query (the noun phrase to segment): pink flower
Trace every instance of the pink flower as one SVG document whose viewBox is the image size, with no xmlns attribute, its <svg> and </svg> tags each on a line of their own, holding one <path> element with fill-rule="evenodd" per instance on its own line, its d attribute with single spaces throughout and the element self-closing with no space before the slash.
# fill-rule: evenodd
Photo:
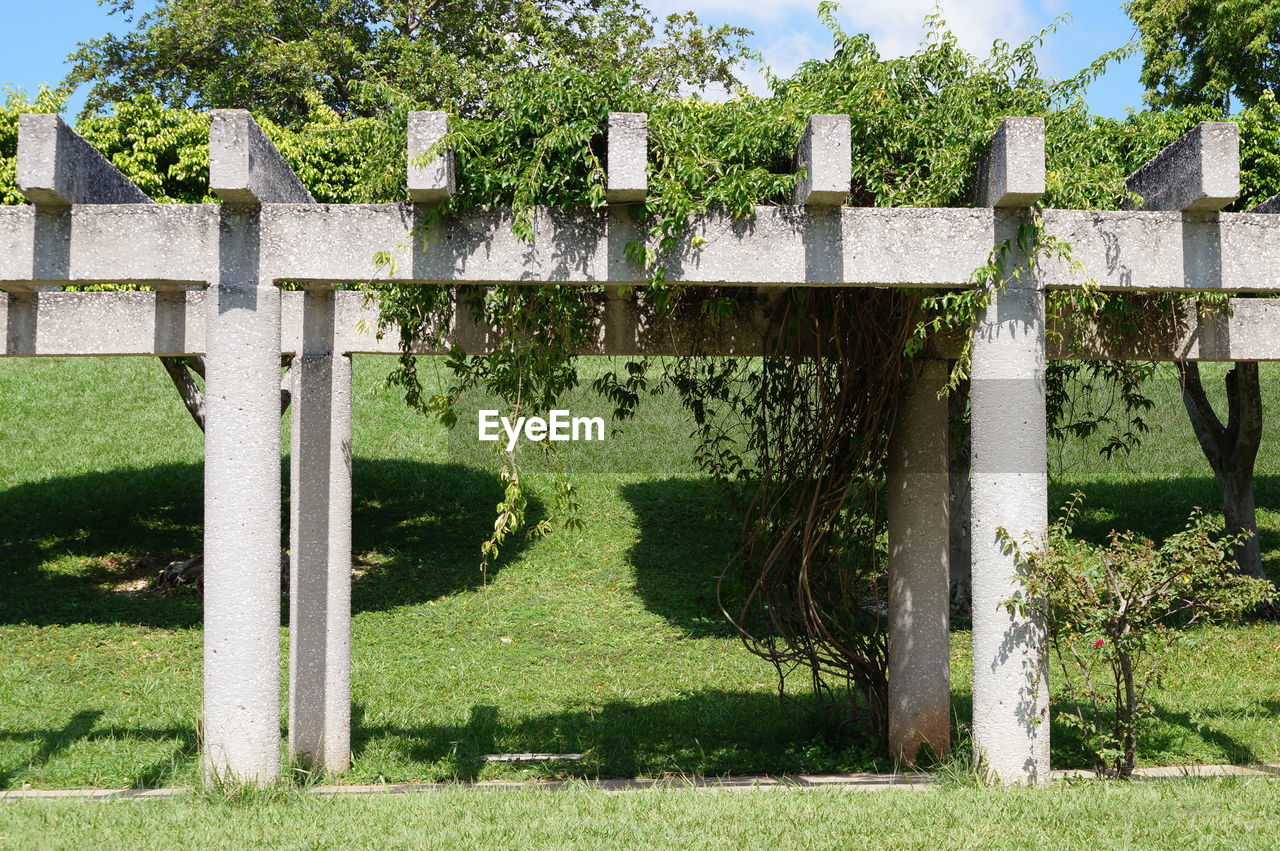
<svg viewBox="0 0 1280 851">
<path fill-rule="evenodd" d="M 1102 639 L 1098 639 L 1093 643 L 1093 647 L 1096 648 L 1102 647 L 1106 642 Z"/>
</svg>

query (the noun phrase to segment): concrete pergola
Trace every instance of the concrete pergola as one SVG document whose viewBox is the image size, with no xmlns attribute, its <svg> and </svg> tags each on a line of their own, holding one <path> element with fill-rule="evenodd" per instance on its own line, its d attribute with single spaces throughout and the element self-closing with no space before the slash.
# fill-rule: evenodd
<svg viewBox="0 0 1280 851">
<path fill-rule="evenodd" d="M 208 774 L 267 782 L 280 772 L 280 354 L 293 354 L 288 752 L 322 768 L 344 771 L 350 760 L 351 355 L 398 352 L 398 333 L 376 336 L 376 310 L 340 285 L 378 277 L 412 285 L 555 283 L 604 287 L 595 354 L 668 353 L 679 326 L 649 322 L 617 288 L 645 285 L 647 276 L 624 257 L 625 245 L 644 236 L 627 207 L 646 196 L 647 119 L 636 113 L 609 117 L 608 207 L 594 212 L 537 211 L 532 244 L 514 238 L 509 210 L 468 214 L 421 234 L 423 208 L 453 194 L 456 174 L 448 156 L 421 165 L 421 155 L 447 130 L 443 113 L 412 113 L 409 122 L 407 203 L 317 205 L 246 111 L 212 113 L 210 183 L 221 204 L 156 205 L 55 115 L 21 116 L 17 178 L 31 206 L 0 208 L 0 335 L 6 356 L 206 355 L 204 671 L 203 761 Z M 1043 783 L 1049 776 L 1048 692 L 1043 627 L 1002 607 L 1019 589 L 1016 564 L 996 541 L 996 529 L 1042 536 L 1048 522 L 1044 364 L 1053 357 L 1228 361 L 1280 359 L 1280 303 L 1234 298 L 1230 317 L 1200 318 L 1191 310 L 1182 325 L 1119 347 L 1086 334 L 1078 345 L 1046 344 L 1044 291 L 1092 282 L 1108 291 L 1280 291 L 1280 222 L 1270 201 L 1253 213 L 1220 213 L 1239 194 L 1237 134 L 1232 123 L 1202 123 L 1129 179 L 1147 206 L 1122 212 L 1043 210 L 1046 231 L 1070 244 L 1073 263 L 1005 255 L 1009 280 L 972 329 L 972 457 L 973 743 L 992 781 Z M 981 165 L 974 207 L 933 210 L 844 207 L 850 185 L 850 118 L 817 114 L 810 121 L 796 155 L 803 172 L 793 206 L 762 206 L 746 221 L 715 214 L 691 219 L 681 246 L 658 257 L 672 283 L 757 287 L 966 287 L 997 245 L 1013 238 L 1045 190 L 1044 122 L 1033 118 L 1006 118 Z M 944 752 L 950 743 L 947 402 L 938 395 L 948 373 L 942 342 L 909 384 L 891 450 L 889 510 L 890 739 L 894 752 L 910 762 L 921 743 Z M 725 355 L 761 353 L 761 324 L 749 318 L 723 329 L 713 344 Z M 485 350 L 502 330 L 479 327 L 459 310 L 445 336 L 473 353 Z M 145 292 L 64 292 L 61 287 L 97 283 L 140 284 Z M 394 263 L 375 268 L 378 252 L 392 252 Z M 281 291 L 282 281 L 305 284 L 304 291 Z"/>
</svg>

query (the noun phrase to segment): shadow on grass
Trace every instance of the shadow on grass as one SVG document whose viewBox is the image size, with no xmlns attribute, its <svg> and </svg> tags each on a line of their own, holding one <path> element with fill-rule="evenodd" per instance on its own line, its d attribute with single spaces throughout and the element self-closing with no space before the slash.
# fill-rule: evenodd
<svg viewBox="0 0 1280 851">
<path fill-rule="evenodd" d="M 1049 500 L 1050 515 L 1054 520 L 1059 516 L 1061 507 L 1075 490 L 1082 490 L 1086 497 L 1081 515 L 1073 527 L 1076 534 L 1093 542 L 1104 543 L 1110 530 L 1130 530 L 1159 541 L 1183 529 L 1193 508 L 1201 507 L 1208 513 L 1221 513 L 1221 490 L 1212 476 L 1112 482 L 1083 481 L 1069 477 L 1051 482 Z M 1280 510 L 1280 475 L 1257 475 L 1255 479 L 1255 502 L 1260 509 Z M 1280 534 L 1263 528 L 1260 534 L 1265 566 L 1273 579 L 1280 579 L 1280 562 L 1277 557 L 1280 546 Z"/>
<path fill-rule="evenodd" d="M 194 627 L 201 623 L 201 605 L 194 593 L 159 594 L 129 589 L 129 582 L 150 579 L 168 561 L 192 556 L 201 549 L 203 490 L 201 465 L 173 464 L 137 469 L 122 469 L 21 484 L 0 492 L 0 581 L 6 589 L 0 611 L 0 623 L 56 624 L 79 623 L 130 623 L 165 628 Z M 467 467 L 357 458 L 354 465 L 354 547 L 362 573 L 352 588 L 355 612 L 421 602 L 481 584 L 479 547 L 492 528 L 494 507 L 502 496 L 502 484 L 494 474 Z M 523 537 L 510 541 L 492 572 L 522 551 Z M 542 504 L 531 498 L 528 513 L 531 525 L 545 514 Z"/>
<path fill-rule="evenodd" d="M 716 581 L 732 551 L 738 526 L 735 521 L 719 517 L 717 496 L 711 480 L 696 478 L 671 478 L 623 485 L 621 492 L 634 514 L 639 530 L 639 540 L 632 548 L 629 556 L 635 570 L 637 591 L 647 608 L 696 637 L 727 637 L 736 634 L 721 612 L 716 599 Z"/>
<path fill-rule="evenodd" d="M 732 774 L 885 770 L 885 762 L 875 760 L 875 744 L 866 736 L 834 744 L 824 737 L 816 705 L 810 696 L 780 700 L 776 694 L 714 690 L 647 704 L 615 700 L 591 707 L 515 720 L 504 719 L 499 706 L 473 705 L 465 724 L 406 726 L 366 722 L 361 705 L 353 707 L 353 748 L 357 763 L 367 751 L 375 763 L 378 751 L 394 753 L 394 760 L 425 766 L 456 780 L 473 780 L 481 774 L 486 753 L 552 753 L 583 754 L 583 760 L 540 764 L 551 773 L 567 777 L 650 777 L 670 775 L 713 776 Z"/>
<path fill-rule="evenodd" d="M 1250 764 L 1259 762 L 1257 754 L 1250 745 L 1213 726 L 1213 719 L 1236 717 L 1240 712 L 1239 707 L 1205 709 L 1194 714 L 1184 711 L 1173 710 L 1156 703 L 1153 718 L 1147 719 L 1140 728 L 1137 752 L 1138 763 L 1200 761 L 1200 756 L 1178 756 L 1188 752 L 1185 742 L 1196 739 L 1220 753 L 1209 760 L 1233 764 Z M 1089 769 L 1093 768 L 1089 751 L 1078 727 L 1063 720 L 1066 715 L 1075 716 L 1075 704 L 1056 700 L 1051 704 L 1052 724 L 1051 729 L 1052 765 L 1053 769 Z M 1280 722 L 1280 702 L 1263 700 L 1253 703 L 1256 716 Z M 971 701 L 966 694 L 963 711 L 969 711 Z M 1192 752 L 1203 755 L 1203 748 L 1195 747 Z M 956 712 L 961 711 L 958 699 Z"/>
<path fill-rule="evenodd" d="M 65 751 L 81 743 L 143 741 L 175 742 L 172 752 L 165 757 L 143 766 L 133 775 L 132 788 L 154 788 L 172 783 L 185 766 L 198 760 L 196 735 L 193 727 L 156 728 L 121 726 L 97 727 L 97 722 L 103 714 L 101 710 L 89 709 L 77 712 L 62 728 L 21 731 L 0 731 L 0 740 L 36 743 L 36 751 L 15 764 L 0 765 L 0 789 L 11 788 L 29 769 L 38 769 L 56 758 Z"/>
</svg>

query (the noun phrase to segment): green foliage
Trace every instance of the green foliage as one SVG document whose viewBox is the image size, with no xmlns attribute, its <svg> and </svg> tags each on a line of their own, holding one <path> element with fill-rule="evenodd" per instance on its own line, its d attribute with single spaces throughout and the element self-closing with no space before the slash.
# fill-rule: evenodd
<svg viewBox="0 0 1280 851">
<path fill-rule="evenodd" d="M 569 55 L 579 67 L 600 68 L 616 65 L 632 68 L 647 87 L 672 93 L 683 83 L 733 85 L 735 63 L 743 54 L 744 30 L 734 27 L 702 27 L 694 15 L 673 15 L 661 24 L 635 0 L 333 0 L 321 4 L 307 0 L 162 0 L 154 9 L 136 17 L 133 0 L 99 0 L 134 25 L 124 36 L 108 35 L 80 44 L 67 84 L 91 83 L 85 111 L 91 113 L 145 91 L 172 108 L 247 107 L 289 126 L 301 126 L 322 106 L 344 117 L 379 115 L 384 105 L 384 88 L 414 93 L 424 104 L 467 114 L 483 106 L 493 82 L 518 69 L 536 66 L 549 54 Z"/>
<path fill-rule="evenodd" d="M 1021 593 L 1006 606 L 1018 615 L 1032 614 L 1046 626 L 1064 678 L 1059 685 L 1075 704 L 1075 715 L 1058 716 L 1078 727 L 1086 740 L 1098 771 L 1123 778 L 1132 774 L 1141 722 L 1155 711 L 1147 693 L 1157 682 L 1169 650 L 1188 638 L 1187 628 L 1199 623 L 1236 621 L 1276 596 L 1276 588 L 1267 581 L 1233 573 L 1233 551 L 1243 536 L 1221 536 L 1222 523 L 1194 510 L 1184 530 L 1169 536 L 1160 546 L 1131 532 L 1111 532 L 1107 546 L 1091 544 L 1072 535 L 1084 494 L 1075 492 L 1059 519 L 1049 526 L 1046 541 L 1016 541 L 1002 528 L 999 539 L 1014 553 L 1025 582 Z"/>
<path fill-rule="evenodd" d="M 1280 81 L 1280 64 L 1276 63 L 1280 44 L 1280 3 L 1275 0 L 1129 0 L 1124 7 L 1139 31 L 1143 57 L 1141 81 L 1147 88 L 1147 100 L 1157 108 L 1207 104 L 1226 115 L 1232 100 L 1250 106 L 1257 104 L 1267 92 L 1274 94 Z"/>
</svg>

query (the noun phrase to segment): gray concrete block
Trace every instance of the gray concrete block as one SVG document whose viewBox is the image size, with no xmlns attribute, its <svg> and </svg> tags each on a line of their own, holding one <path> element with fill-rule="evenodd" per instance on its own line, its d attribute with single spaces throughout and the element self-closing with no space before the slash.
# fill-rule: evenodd
<svg viewBox="0 0 1280 851">
<path fill-rule="evenodd" d="M 456 191 L 456 177 L 454 157 L 451 151 L 424 161 L 425 153 L 448 132 L 448 116 L 446 112 L 430 111 L 411 111 L 408 116 L 407 147 L 407 186 L 410 200 L 420 203 L 439 203 L 453 196 Z"/>
<path fill-rule="evenodd" d="M 252 205 L 268 203 L 310 203 L 313 198 L 247 110 L 227 109 L 211 111 L 210 142 L 210 190 L 225 202 Z"/>
<path fill-rule="evenodd" d="M 608 203 L 615 204 L 639 202 L 645 199 L 647 192 L 648 118 L 646 113 L 610 113 L 608 118 L 607 137 L 606 189 Z"/>
<path fill-rule="evenodd" d="M 851 187 L 851 128 L 849 115 L 839 114 L 819 114 L 810 117 L 797 148 L 796 159 L 797 172 L 803 172 L 797 181 L 794 198 L 796 204 L 814 206 L 837 206 L 845 204 Z"/>
<path fill-rule="evenodd" d="M 983 207 L 1027 207 L 1039 200 L 1045 194 L 1045 119 L 1038 117 L 1010 117 L 1005 119 L 992 137 L 988 151 L 981 160 L 976 173 L 974 197 L 975 205 Z"/>
<path fill-rule="evenodd" d="M 106 158 L 73 130 L 57 114 L 21 114 L 19 118 L 18 154 L 16 179 L 20 191 L 33 203 L 44 206 L 64 206 L 76 204 L 120 204 L 145 203 L 151 200 Z"/>
<path fill-rule="evenodd" d="M 1239 127 L 1233 122 L 1201 122 L 1146 163 L 1126 179 L 1127 188 L 1141 196 L 1141 201 L 1133 205 L 1140 209 L 1154 211 L 1217 211 L 1232 203 L 1240 194 L 1239 167 Z"/>
</svg>

